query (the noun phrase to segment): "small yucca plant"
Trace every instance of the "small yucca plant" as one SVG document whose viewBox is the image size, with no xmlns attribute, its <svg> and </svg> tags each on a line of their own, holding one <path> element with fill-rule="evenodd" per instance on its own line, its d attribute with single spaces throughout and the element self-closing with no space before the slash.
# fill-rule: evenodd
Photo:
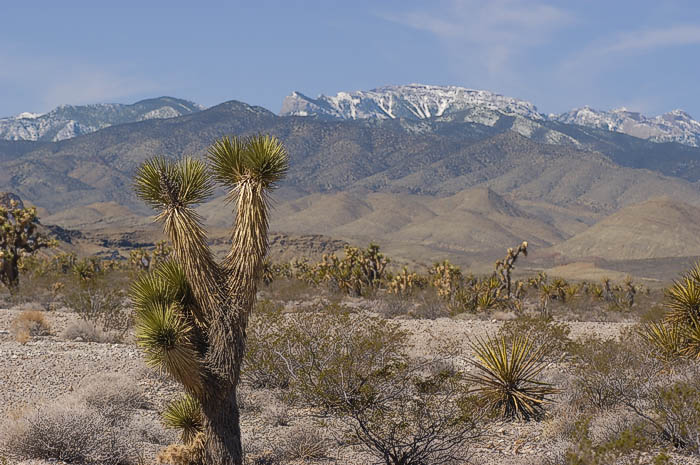
<svg viewBox="0 0 700 465">
<path fill-rule="evenodd" d="M 538 378 L 547 365 L 544 361 L 544 348 L 536 349 L 528 337 L 516 336 L 508 343 L 504 337 L 492 338 L 488 335 L 485 339 L 477 338 L 469 344 L 476 356 L 476 360 L 471 362 L 478 372 L 467 376 L 468 380 L 475 384 L 474 392 L 483 396 L 489 407 L 505 419 L 521 418 L 525 420 L 541 418 L 548 396 L 557 392 L 550 384 L 541 382 Z"/>
<path fill-rule="evenodd" d="M 197 399 L 189 395 L 184 395 L 170 403 L 162 414 L 163 422 L 166 427 L 179 430 L 181 434 L 181 439 L 184 444 L 190 445 L 203 429 L 201 407 Z"/>
</svg>

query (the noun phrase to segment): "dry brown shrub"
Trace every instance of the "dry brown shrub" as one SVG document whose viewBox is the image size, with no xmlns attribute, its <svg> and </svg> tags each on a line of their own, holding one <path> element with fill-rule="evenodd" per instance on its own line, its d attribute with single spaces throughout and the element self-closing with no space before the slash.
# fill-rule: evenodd
<svg viewBox="0 0 700 465">
<path fill-rule="evenodd" d="M 271 397 L 270 400 L 263 409 L 261 416 L 264 423 L 273 426 L 288 426 L 290 422 L 289 408 L 282 402 L 278 399 Z"/>
<path fill-rule="evenodd" d="M 280 455 L 286 460 L 310 460 L 323 458 L 328 456 L 327 441 L 320 433 L 319 430 L 309 425 L 296 425 L 285 435 L 280 445 Z"/>
<path fill-rule="evenodd" d="M 13 459 L 24 459 L 28 458 L 48 460 L 60 460 L 71 463 L 97 463 L 111 465 L 122 465 L 135 464 L 139 458 L 126 424 L 116 421 L 98 410 L 88 407 L 74 399 L 62 399 L 62 401 L 49 405 L 34 408 L 24 414 L 20 419 L 6 423 L 2 429 L 1 447 L 2 453 Z"/>
<path fill-rule="evenodd" d="M 204 445 L 205 439 L 204 434 L 199 432 L 190 445 L 171 444 L 167 446 L 159 452 L 156 459 L 156 463 L 160 465 L 204 465 Z"/>
<path fill-rule="evenodd" d="M 91 376 L 82 380 L 76 392 L 80 399 L 88 406 L 104 412 L 110 411 L 114 411 L 116 417 L 127 414 L 135 410 L 144 408 L 148 405 L 146 397 L 136 384 L 134 379 L 124 374 L 118 373 L 108 373 Z"/>
<path fill-rule="evenodd" d="M 11 332 L 12 334 L 18 342 L 25 343 L 33 337 L 51 335 L 51 327 L 43 312 L 36 310 L 25 310 L 14 319 L 11 325 Z"/>
</svg>

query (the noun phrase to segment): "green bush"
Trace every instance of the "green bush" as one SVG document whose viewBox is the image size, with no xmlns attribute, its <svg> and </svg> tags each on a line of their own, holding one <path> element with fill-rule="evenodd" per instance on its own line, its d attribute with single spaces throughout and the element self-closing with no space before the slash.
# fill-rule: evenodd
<svg viewBox="0 0 700 465">
<path fill-rule="evenodd" d="M 533 347 L 537 350 L 542 350 L 544 356 L 548 359 L 554 359 L 561 358 L 570 351 L 572 342 L 569 336 L 571 329 L 566 323 L 555 321 L 553 318 L 539 315 L 520 315 L 516 319 L 505 321 L 497 334 L 499 337 L 503 337 L 508 344 L 512 343 L 513 339 L 519 337 L 527 337 L 533 342 Z"/>
</svg>

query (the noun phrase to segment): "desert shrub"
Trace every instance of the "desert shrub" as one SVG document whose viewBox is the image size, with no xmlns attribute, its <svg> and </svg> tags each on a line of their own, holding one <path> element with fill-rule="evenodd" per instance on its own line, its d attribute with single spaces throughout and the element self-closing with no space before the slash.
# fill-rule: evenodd
<svg viewBox="0 0 700 465">
<path fill-rule="evenodd" d="M 424 368 L 407 365 L 398 365 L 386 368 L 381 372 L 364 378 L 365 384 L 362 396 L 338 405 L 336 411 L 341 421 L 347 428 L 347 438 L 374 456 L 378 462 L 388 465 L 417 465 L 430 463 L 451 464 L 463 463 L 469 455 L 470 442 L 482 435 L 481 422 L 484 417 L 484 411 L 477 399 L 468 394 L 468 390 L 459 375 L 424 376 L 420 374 Z"/>
<path fill-rule="evenodd" d="M 283 436 L 281 441 L 276 445 L 278 450 L 275 455 L 289 461 L 298 460 L 307 460 L 322 459 L 328 455 L 328 447 L 327 440 L 320 433 L 318 429 L 308 425 L 297 425 L 293 427 Z"/>
<path fill-rule="evenodd" d="M 544 411 L 544 404 L 548 401 L 547 397 L 558 391 L 540 379 L 540 375 L 547 365 L 544 361 L 544 347 L 536 348 L 528 336 L 516 336 L 508 343 L 504 337 L 492 338 L 488 335 L 485 339 L 476 338 L 469 343 L 477 358 L 470 363 L 478 371 L 467 378 L 476 385 L 473 391 L 483 398 L 491 411 L 496 412 L 504 419 L 540 419 Z"/>
<path fill-rule="evenodd" d="M 261 415 L 262 421 L 266 424 L 273 426 L 288 426 L 290 423 L 290 417 L 289 408 L 282 402 L 278 399 L 271 399 L 262 409 Z"/>
<path fill-rule="evenodd" d="M 294 278 L 278 278 L 261 290 L 261 294 L 268 298 L 284 302 L 309 300 L 311 296 L 318 294 L 318 290 L 315 289 L 315 285 L 311 284 L 306 281 Z"/>
<path fill-rule="evenodd" d="M 262 315 L 259 323 L 251 322 L 251 326 L 264 325 L 265 331 L 253 330 L 252 337 L 254 360 L 247 359 L 244 370 L 258 370 L 256 364 L 267 366 L 275 370 L 286 370 L 289 399 L 320 409 L 320 413 L 333 414 L 342 424 L 346 437 L 388 465 L 438 463 L 450 463 L 465 458 L 469 441 L 481 434 L 479 423 L 482 413 L 458 373 L 429 374 L 431 362 L 413 363 L 405 353 L 407 336 L 396 324 L 364 314 L 353 314 L 335 306 L 318 312 L 286 315 L 274 309 L 272 319 Z M 274 375 L 273 380 L 284 376 Z"/>
<path fill-rule="evenodd" d="M 236 395 L 238 407 L 240 411 L 245 413 L 260 412 L 265 404 L 265 400 L 261 399 L 260 392 L 253 392 L 248 385 L 240 385 L 237 389 Z"/>
<path fill-rule="evenodd" d="M 67 295 L 65 300 L 67 306 L 77 312 L 81 319 L 96 325 L 105 332 L 114 334 L 120 339 L 124 337 L 131 324 L 131 315 L 124 307 L 124 294 L 120 289 L 111 287 L 101 280 L 88 280 Z"/>
<path fill-rule="evenodd" d="M 101 411 L 113 417 L 128 415 L 134 410 L 144 408 L 148 406 L 146 398 L 133 379 L 123 374 L 117 373 L 108 373 L 88 377 L 81 381 L 76 393 L 87 406 Z"/>
<path fill-rule="evenodd" d="M 137 464 L 138 455 L 132 440 L 129 436 L 127 424 L 110 417 L 103 412 L 74 401 L 63 401 L 49 405 L 35 408 L 25 413 L 21 418 L 6 425 L 2 433 L 2 449 L 10 458 L 23 459 L 28 458 L 50 460 L 60 460 L 71 463 L 80 463 L 114 465 Z"/>
<path fill-rule="evenodd" d="M 590 425 L 590 418 L 584 418 L 577 424 L 576 443 L 566 452 L 563 464 L 568 465 L 609 465 L 619 463 L 634 465 L 641 465 L 650 463 L 659 464 L 668 463 L 663 461 L 666 454 L 659 454 L 649 462 L 648 451 L 650 442 L 644 431 L 635 426 L 625 429 L 618 434 L 606 441 L 598 443 L 591 438 Z"/>
<path fill-rule="evenodd" d="M 373 301 L 372 310 L 385 318 L 394 318 L 408 315 L 410 313 L 414 306 L 411 300 L 403 294 L 399 293 L 395 294 L 389 293 L 378 298 Z"/>
<path fill-rule="evenodd" d="M 626 410 L 636 416 L 648 434 L 680 448 L 696 453 L 700 453 L 698 446 L 700 418 L 700 366 L 697 362 L 681 361 L 671 364 L 644 352 L 642 344 L 631 335 L 621 340 L 593 341 L 589 339 L 586 350 L 580 352 L 583 362 L 575 368 L 575 394 L 583 406 L 602 411 L 613 408 Z"/>
<path fill-rule="evenodd" d="M 282 345 L 276 352 L 282 365 L 289 375 L 289 395 L 291 399 L 330 410 L 357 397 L 362 397 L 368 378 L 403 359 L 402 353 L 407 335 L 396 324 L 364 314 L 351 314 L 341 308 L 325 308 L 323 313 L 297 314 L 287 315 L 284 321 Z"/>
<path fill-rule="evenodd" d="M 68 325 L 62 334 L 62 337 L 67 340 L 80 340 L 84 342 L 96 342 L 100 343 L 115 342 L 119 340 L 118 335 L 111 333 L 107 333 L 97 326 L 95 323 L 81 319 Z"/>
<path fill-rule="evenodd" d="M 577 341 L 574 350 L 576 361 L 573 369 L 574 379 L 573 383 L 574 401 L 582 407 L 602 410 L 622 405 L 635 396 L 646 396 L 649 390 L 648 381 L 656 378 L 663 366 L 657 359 L 650 357 L 639 339 L 631 335 L 620 339 L 602 340 L 594 337 L 590 337 Z"/>
<path fill-rule="evenodd" d="M 570 331 L 570 327 L 566 323 L 556 321 L 550 317 L 535 315 L 520 315 L 514 320 L 506 321 L 499 330 L 497 335 L 504 338 L 507 344 L 512 342 L 514 338 L 521 336 L 526 336 L 531 340 L 535 349 L 542 351 L 545 358 L 558 358 L 564 355 L 570 350 L 571 340 L 569 337 Z"/>
<path fill-rule="evenodd" d="M 283 314 L 281 307 L 262 301 L 256 309 L 248 329 L 247 349 L 242 372 L 243 379 L 255 387 L 288 389 L 291 396 L 318 405 L 327 405 L 329 401 L 323 399 L 328 392 L 323 385 L 330 377 L 341 377 L 345 382 L 359 390 L 357 373 L 366 374 L 376 370 L 378 365 L 385 363 L 397 356 L 406 337 L 396 324 L 363 314 L 353 314 L 341 307 L 335 306 L 319 307 L 317 311 L 292 314 Z"/>
<path fill-rule="evenodd" d="M 411 317 L 419 319 L 428 319 L 433 320 L 438 318 L 450 316 L 451 310 L 447 303 L 436 295 L 432 289 L 423 291 L 416 299 L 417 305 L 409 313 Z"/>
<path fill-rule="evenodd" d="M 655 390 L 654 394 L 651 398 L 652 402 L 652 417 L 650 421 L 657 429 L 664 439 L 668 440 L 675 446 L 686 450 L 696 455 L 700 455 L 700 377 L 696 377 L 679 381 L 667 386 L 663 386 Z"/>
<path fill-rule="evenodd" d="M 15 318 L 11 324 L 11 333 L 17 341 L 25 343 L 32 337 L 43 336 L 51 334 L 51 327 L 42 311 L 26 310 L 21 313 Z"/>
<path fill-rule="evenodd" d="M 286 326 L 282 307 L 267 300 L 257 302 L 247 330 L 246 352 L 241 375 L 243 380 L 255 388 L 275 388 L 284 389 L 288 387 L 290 380 L 290 375 L 284 363 L 283 359 L 279 357 L 277 353 L 286 343 L 286 338 L 293 329 Z"/>
</svg>

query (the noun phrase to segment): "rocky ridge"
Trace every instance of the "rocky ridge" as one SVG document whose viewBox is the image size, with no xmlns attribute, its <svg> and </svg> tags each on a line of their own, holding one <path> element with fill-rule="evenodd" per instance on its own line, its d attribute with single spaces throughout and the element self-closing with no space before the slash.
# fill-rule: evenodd
<svg viewBox="0 0 700 465">
<path fill-rule="evenodd" d="M 140 101 L 131 105 L 119 104 L 97 104 L 80 106 L 62 105 L 47 113 L 41 114 L 25 112 L 13 117 L 0 118 L 0 139 L 16 141 L 20 140 L 39 141 L 59 141 L 94 132 L 109 126 L 153 119 L 161 119 L 177 117 L 202 110 L 203 106 L 184 100 L 168 97 L 161 97 Z"/>
<path fill-rule="evenodd" d="M 700 123 L 682 110 L 675 110 L 658 116 L 650 117 L 623 108 L 606 111 L 598 111 L 587 106 L 564 113 L 546 115 L 539 113 L 535 105 L 526 101 L 483 90 L 477 90 L 454 86 L 438 86 L 418 84 L 387 86 L 367 91 L 340 92 L 333 96 L 320 95 L 314 99 L 296 91 L 284 99 L 280 116 L 305 116 L 328 120 L 389 119 L 454 121 L 456 117 L 461 121 L 481 124 L 492 127 L 502 125 L 504 116 L 516 119 L 509 122 L 516 132 L 526 136 L 542 129 L 546 123 L 561 123 L 621 133 L 655 142 L 674 142 L 695 147 L 700 146 Z M 575 142 L 550 130 L 549 143 Z"/>
</svg>

